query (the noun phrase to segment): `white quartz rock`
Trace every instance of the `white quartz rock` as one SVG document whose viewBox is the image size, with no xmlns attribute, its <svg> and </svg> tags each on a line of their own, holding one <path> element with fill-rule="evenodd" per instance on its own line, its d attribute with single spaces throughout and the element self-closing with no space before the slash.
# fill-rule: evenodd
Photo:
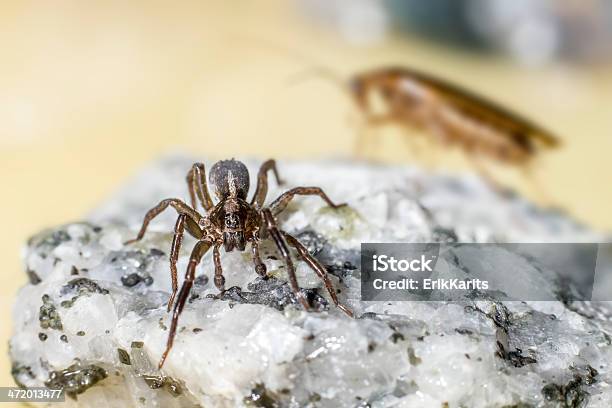
<svg viewBox="0 0 612 408">
<path fill-rule="evenodd" d="M 279 172 L 288 185 L 279 187 L 270 181 L 269 201 L 285 189 L 298 185 L 321 186 L 334 201 L 348 201 L 349 207 L 333 212 L 317 197 L 296 198 L 279 219 L 283 228 L 297 236 L 329 269 L 341 300 L 353 309 L 358 319 L 350 319 L 334 307 L 317 276 L 302 262 L 295 260 L 299 280 L 321 311 L 306 313 L 296 306 L 288 288 L 284 268 L 270 242 L 262 245 L 262 255 L 272 278 L 264 282 L 256 276 L 249 253 L 234 252 L 221 255 L 228 291 L 222 300 L 206 297 L 217 292 L 210 278 L 214 269 L 210 255 L 205 256 L 190 298 L 182 315 L 175 344 L 161 372 L 156 368 L 167 338 L 169 319 L 166 306 L 170 285 L 168 256 L 176 214 L 169 210 L 154 221 L 143 242 L 126 247 L 121 242 L 134 236 L 146 211 L 164 197 L 188 198 L 184 177 L 194 159 L 175 156 L 153 164 L 81 222 L 46 230 L 29 240 L 23 261 L 31 282 L 20 290 L 13 310 L 14 332 L 10 345 L 14 379 L 24 386 L 63 386 L 70 397 L 66 405 L 128 407 L 376 407 L 611 407 L 612 307 L 604 302 L 360 302 L 359 246 L 361 242 L 428 242 L 454 240 L 465 242 L 597 242 L 601 237 L 560 214 L 537 209 L 521 199 L 496 193 L 475 177 L 432 174 L 415 168 L 344 162 L 278 162 Z M 193 239 L 185 239 L 178 264 L 180 279 L 186 266 Z M 248 160 L 253 186 L 259 161 Z"/>
</svg>

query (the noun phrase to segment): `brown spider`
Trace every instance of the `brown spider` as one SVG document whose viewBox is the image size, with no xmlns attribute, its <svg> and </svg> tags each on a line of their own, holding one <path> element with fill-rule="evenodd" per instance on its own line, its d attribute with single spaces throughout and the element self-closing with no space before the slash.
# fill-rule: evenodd
<svg viewBox="0 0 612 408">
<path fill-rule="evenodd" d="M 250 242 L 255 271 L 262 277 L 266 277 L 266 267 L 260 257 L 258 247 L 263 237 L 268 234 L 275 243 L 286 264 L 290 285 L 296 297 L 307 311 L 310 307 L 298 284 L 288 245 L 296 249 L 299 255 L 316 273 L 323 281 L 334 304 L 349 316 L 353 316 L 352 311 L 339 302 L 335 291 L 324 266 L 308 253 L 307 249 L 294 237 L 278 228 L 276 217 L 296 195 L 317 195 L 333 208 L 339 208 L 347 204 L 334 204 L 319 187 L 296 187 L 285 192 L 269 205 L 264 207 L 268 186 L 267 173 L 272 170 L 278 184 L 281 184 L 274 159 L 264 162 L 259 169 L 257 187 L 250 203 L 246 201 L 249 188 L 249 174 L 247 168 L 242 162 L 233 159 L 216 162 L 211 169 L 209 182 L 214 185 L 214 191 L 219 201 L 215 206 L 208 192 L 204 164 L 195 163 L 187 175 L 191 206 L 178 199 L 165 199 L 147 212 L 137 237 L 124 243 L 129 244 L 142 239 L 150 221 L 171 205 L 178 213 L 170 255 L 170 267 L 172 283 L 172 293 L 168 302 L 168 311 L 174 306 L 172 319 L 166 347 L 158 366 L 161 368 L 173 344 L 178 321 L 194 281 L 196 268 L 205 253 L 212 247 L 215 269 L 214 284 L 223 294 L 225 279 L 222 272 L 220 250 L 222 245 L 227 253 L 235 250 L 243 251 Z M 178 289 L 177 272 L 177 262 L 182 241 L 185 230 L 198 240 L 191 253 L 184 280 L 175 304 Z M 197 196 L 206 213 L 203 217 L 197 210 Z"/>
</svg>

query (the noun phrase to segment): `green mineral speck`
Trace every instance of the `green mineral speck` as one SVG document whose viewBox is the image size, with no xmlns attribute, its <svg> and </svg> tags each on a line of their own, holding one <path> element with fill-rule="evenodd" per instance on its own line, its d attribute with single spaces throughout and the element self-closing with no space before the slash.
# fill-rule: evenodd
<svg viewBox="0 0 612 408">
<path fill-rule="evenodd" d="M 154 389 L 158 389 L 162 387 L 163 385 L 163 377 L 161 376 L 145 375 L 144 374 L 143 379 L 149 388 Z"/>
<path fill-rule="evenodd" d="M 314 393 L 310 395 L 309 400 L 311 402 L 318 402 L 322 400 L 321 395 L 317 393 Z"/>
<path fill-rule="evenodd" d="M 414 349 L 411 347 L 410 346 L 407 350 L 410 364 L 414 366 L 418 365 L 423 361 L 417 356 L 416 355 Z"/>
<path fill-rule="evenodd" d="M 63 296 L 67 294 L 76 292 L 76 295 L 69 300 L 62 301 L 60 305 L 65 308 L 71 308 L 78 299 L 83 296 L 89 296 L 92 294 L 99 294 L 106 295 L 110 292 L 106 289 L 101 287 L 99 284 L 92 280 L 84 277 L 72 279 L 61 288 L 60 293 Z M 44 296 L 42 301 L 45 302 Z"/>
<path fill-rule="evenodd" d="M 169 377 L 165 377 L 164 387 L 172 396 L 177 397 L 182 394 L 182 388 L 179 382 Z"/>
<path fill-rule="evenodd" d="M 82 331 L 77 331 L 76 335 L 79 336 L 85 336 L 86 332 L 85 334 L 85 331 L 80 330 Z"/>
<path fill-rule="evenodd" d="M 129 353 L 125 350 L 120 348 L 117 349 L 119 359 L 121 363 L 127 365 L 131 365 L 131 361 Z"/>
<path fill-rule="evenodd" d="M 158 389 L 162 388 L 169 393 L 174 397 L 176 397 L 182 394 L 182 388 L 179 382 L 170 377 L 162 376 L 144 375 L 143 378 L 145 382 L 149 388 L 154 389 Z"/>
<path fill-rule="evenodd" d="M 61 371 L 51 371 L 48 379 L 45 383 L 45 386 L 52 389 L 63 389 L 69 397 L 76 399 L 76 395 L 82 393 L 102 380 L 107 377 L 107 371 L 100 367 L 95 365 L 83 365 L 80 363 L 76 363 Z"/>
<path fill-rule="evenodd" d="M 65 308 L 69 308 L 73 306 L 75 302 L 78 298 L 76 295 L 75 297 L 73 297 L 69 300 L 65 300 L 60 303 L 60 306 Z"/>
<path fill-rule="evenodd" d="M 49 295 L 46 294 L 42 296 L 43 305 L 39 308 L 39 317 L 40 327 L 43 329 L 48 329 L 63 330 L 63 327 L 59 313 L 57 311 L 55 306 L 51 300 Z"/>
</svg>

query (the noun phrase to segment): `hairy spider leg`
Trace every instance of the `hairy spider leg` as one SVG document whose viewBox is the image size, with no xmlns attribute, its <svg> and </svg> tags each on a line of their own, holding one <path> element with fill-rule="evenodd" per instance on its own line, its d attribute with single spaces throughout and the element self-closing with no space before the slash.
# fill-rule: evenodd
<svg viewBox="0 0 612 408">
<path fill-rule="evenodd" d="M 174 207 L 179 214 L 174 229 L 174 233 L 169 260 L 170 262 L 170 267 L 172 286 L 172 292 L 167 305 L 168 311 L 170 311 L 178 289 L 177 270 L 177 262 L 184 235 L 185 228 L 193 236 L 199 239 L 204 235 L 198 225 L 198 221 L 202 218 L 197 212 L 189 207 L 181 201 L 176 199 L 168 199 L 162 201 L 156 206 L 147 212 L 140 230 L 137 237 L 124 243 L 127 245 L 136 242 L 142 239 L 151 220 L 161 213 L 169 206 Z"/>
<path fill-rule="evenodd" d="M 334 304 L 346 314 L 350 317 L 354 317 L 353 312 L 346 306 L 339 302 L 337 295 L 326 269 L 317 259 L 313 257 L 301 243 L 294 237 L 282 230 L 283 234 L 290 246 L 295 248 L 300 256 L 315 272 L 324 283 L 327 290 Z"/>
<path fill-rule="evenodd" d="M 214 283 L 217 288 L 221 294 L 225 291 L 225 277 L 223 276 L 223 272 L 221 263 L 220 250 L 221 242 L 220 244 L 215 245 L 213 251 L 213 259 L 215 268 L 214 275 Z"/>
<path fill-rule="evenodd" d="M 259 245 L 258 238 L 255 238 L 251 243 L 252 256 L 253 262 L 255 266 L 255 270 L 257 274 L 265 278 L 267 270 L 266 266 L 262 261 L 259 252 Z"/>
<path fill-rule="evenodd" d="M 195 271 L 203 256 L 207 252 L 211 245 L 211 243 L 204 241 L 198 241 L 192 251 L 187 268 L 184 281 L 178 295 L 177 301 L 174 305 L 173 313 L 165 351 L 163 353 L 159 362 L 158 367 L 161 369 L 173 345 L 179 317 L 182 312 L 195 278 Z"/>
<path fill-rule="evenodd" d="M 299 302 L 300 302 L 306 311 L 310 310 L 310 307 L 305 296 L 300 290 L 295 272 L 295 268 L 292 261 L 288 247 L 278 227 L 270 209 L 266 208 L 261 211 L 268 231 L 274 241 L 282 256 L 287 267 L 287 271 L 291 288 Z"/>
<path fill-rule="evenodd" d="M 206 178 L 205 167 L 203 163 L 195 163 L 189 171 L 186 178 L 189 190 L 192 208 L 197 209 L 196 194 L 206 212 L 210 211 L 213 207 L 213 203 L 208 190 Z"/>
<path fill-rule="evenodd" d="M 275 160 L 271 159 L 263 163 L 260 168 L 258 174 L 258 179 L 256 189 L 250 204 L 256 206 L 258 209 L 263 207 L 268 190 L 268 173 L 271 169 L 275 177 L 276 181 L 278 185 L 282 185 L 283 183 L 279 176 L 277 169 Z"/>
<path fill-rule="evenodd" d="M 185 220 L 187 216 L 184 214 L 180 214 L 177 219 L 175 226 L 173 239 L 171 247 L 170 258 L 170 265 L 172 288 L 172 292 L 167 305 L 167 311 L 170 311 L 178 290 L 177 263 L 181 246 L 183 240 L 185 225 Z"/>
<path fill-rule="evenodd" d="M 277 215 L 284 210 L 290 201 L 297 195 L 317 195 L 322 199 L 331 207 L 336 209 L 343 207 L 347 205 L 346 203 L 336 204 L 329 198 L 321 188 L 317 187 L 296 187 L 284 193 L 271 203 L 269 207 L 273 215 Z"/>
<path fill-rule="evenodd" d="M 178 214 L 185 214 L 198 225 L 203 217 L 195 210 L 181 200 L 172 198 L 162 200 L 159 204 L 149 210 L 145 216 L 140 230 L 138 233 L 136 238 L 129 240 L 123 243 L 126 245 L 139 241 L 143 238 L 150 222 L 157 216 L 170 206 L 176 210 Z"/>
</svg>

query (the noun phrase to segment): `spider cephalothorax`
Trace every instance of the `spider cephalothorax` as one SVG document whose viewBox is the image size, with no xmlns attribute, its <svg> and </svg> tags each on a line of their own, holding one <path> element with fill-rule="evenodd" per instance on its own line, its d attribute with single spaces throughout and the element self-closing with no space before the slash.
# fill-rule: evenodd
<svg viewBox="0 0 612 408">
<path fill-rule="evenodd" d="M 170 255 L 170 265 L 172 284 L 172 293 L 168 302 L 168 311 L 174 306 L 172 320 L 166 348 L 159 363 L 160 369 L 172 346 L 179 318 L 195 279 L 195 270 L 205 253 L 212 247 L 215 269 L 214 282 L 220 293 L 224 291 L 225 280 L 222 269 L 220 255 L 221 246 L 227 253 L 235 250 L 244 251 L 249 243 L 256 272 L 261 276 L 266 277 L 266 268 L 259 255 L 259 244 L 262 238 L 272 238 L 286 265 L 291 287 L 297 299 L 307 311 L 311 308 L 299 288 L 289 247 L 294 248 L 298 254 L 316 273 L 323 281 L 334 304 L 351 317 L 352 311 L 339 302 L 335 291 L 324 266 L 312 256 L 298 240 L 278 227 L 276 217 L 296 195 L 317 195 L 334 209 L 346 204 L 335 205 L 319 187 L 298 187 L 288 190 L 267 206 L 263 206 L 268 189 L 267 174 L 272 170 L 279 185 L 280 183 L 274 160 L 265 161 L 259 170 L 256 190 L 250 202 L 246 200 L 249 189 L 249 174 L 245 164 L 233 159 L 216 162 L 211 169 L 209 182 L 213 185 L 218 204 L 213 203 L 207 187 L 204 165 L 199 163 L 193 165 L 187 176 L 191 206 L 178 199 L 165 199 L 147 212 L 140 230 L 136 238 L 126 243 L 131 243 L 142 239 L 151 220 L 169 206 L 173 207 L 178 213 Z M 197 240 L 191 254 L 182 286 L 178 292 L 177 261 L 185 230 Z M 204 210 L 205 215 L 201 215 L 197 209 L 198 199 Z"/>
</svg>

